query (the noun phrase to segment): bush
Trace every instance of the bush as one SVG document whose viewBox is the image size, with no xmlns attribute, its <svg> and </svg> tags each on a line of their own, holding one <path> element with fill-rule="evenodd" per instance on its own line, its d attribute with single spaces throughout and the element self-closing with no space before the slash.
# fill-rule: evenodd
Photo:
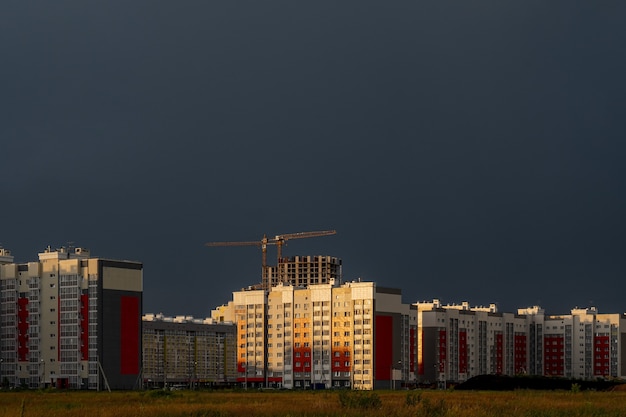
<svg viewBox="0 0 626 417">
<path fill-rule="evenodd" d="M 172 396 L 173 396 L 173 392 L 167 389 L 157 389 L 159 390 L 155 390 L 147 391 L 147 396 L 151 398 L 166 398 Z"/>
<path fill-rule="evenodd" d="M 339 400 L 342 408 L 367 409 L 376 409 L 382 407 L 382 402 L 377 394 L 373 392 L 357 391 L 343 391 L 339 393 Z"/>
<path fill-rule="evenodd" d="M 424 399 L 421 409 L 423 413 L 419 414 L 424 416 L 433 417 L 444 417 L 447 413 L 448 407 L 445 403 L 443 399 L 441 399 L 437 402 L 433 404 L 428 399 Z"/>
<path fill-rule="evenodd" d="M 415 406 L 421 402 L 421 392 L 408 392 L 406 397 L 405 404 L 406 406 L 413 407 Z"/>
</svg>

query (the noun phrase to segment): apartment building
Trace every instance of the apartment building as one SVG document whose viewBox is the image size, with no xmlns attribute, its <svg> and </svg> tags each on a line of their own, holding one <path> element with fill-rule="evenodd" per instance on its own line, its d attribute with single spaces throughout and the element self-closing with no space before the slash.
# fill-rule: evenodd
<svg viewBox="0 0 626 417">
<path fill-rule="evenodd" d="M 143 341 L 143 379 L 145 387 L 181 386 L 191 388 L 231 386 L 235 384 L 237 375 L 236 366 L 236 328 L 233 323 L 214 323 L 212 319 L 198 319 L 188 316 L 167 317 L 160 314 L 147 314 L 142 317 L 143 325 L 142 335 Z"/>
<path fill-rule="evenodd" d="M 141 363 L 142 264 L 137 262 L 92 258 L 85 248 L 63 248 L 54 250 L 49 247 L 38 256 L 38 261 L 17 264 L 8 250 L 0 248 L 0 381 L 7 386 L 48 387 L 79 389 L 129 389 L 137 386 Z"/>
<path fill-rule="evenodd" d="M 574 308 L 569 315 L 546 315 L 543 309 L 538 306 L 518 310 L 516 314 L 498 312 L 495 304 L 485 307 L 470 307 L 467 302 L 457 305 L 442 305 L 439 300 L 417 303 L 417 356 L 419 381 L 423 383 L 436 383 L 441 386 L 451 382 L 462 382 L 474 376 L 488 374 L 517 375 L 521 374 L 589 379 L 598 377 L 609 378 L 626 378 L 626 365 L 623 359 L 626 354 L 626 316 L 622 314 L 599 314 L 595 307 L 584 309 Z"/>
<path fill-rule="evenodd" d="M 485 374 L 502 374 L 513 375 L 527 372 L 528 364 L 528 349 L 525 317 L 509 313 L 499 313 L 495 304 L 484 307 L 470 307 L 468 303 L 443 305 L 437 298 L 431 302 L 417 302 L 417 325 L 418 329 L 417 344 L 418 377 L 420 383 L 431 384 L 436 383 L 441 386 L 445 386 L 446 381 L 460 382 L 475 376 Z"/>
<path fill-rule="evenodd" d="M 530 349 L 540 353 L 536 358 L 534 372 L 549 376 L 553 376 L 588 379 L 600 377 L 605 378 L 626 378 L 626 316 L 622 314 L 600 314 L 595 306 L 583 309 L 579 308 L 572 309 L 570 315 L 555 315 L 545 316 L 543 310 L 536 308 L 529 310 L 519 310 L 519 314 L 526 314 L 529 322 L 533 325 L 535 337 L 531 339 Z"/>
<path fill-rule="evenodd" d="M 350 387 L 361 389 L 392 387 L 415 379 L 415 359 L 414 340 L 416 332 L 415 309 L 401 301 L 401 291 L 376 286 L 373 282 L 351 282 L 336 286 L 332 280 L 326 284 L 309 285 L 305 287 L 279 284 L 267 291 L 253 290 L 234 292 L 232 302 L 215 310 L 213 317 L 217 320 L 233 319 L 237 327 L 237 342 L 238 381 L 244 386 L 268 386 L 301 389 L 311 388 Z"/>
</svg>

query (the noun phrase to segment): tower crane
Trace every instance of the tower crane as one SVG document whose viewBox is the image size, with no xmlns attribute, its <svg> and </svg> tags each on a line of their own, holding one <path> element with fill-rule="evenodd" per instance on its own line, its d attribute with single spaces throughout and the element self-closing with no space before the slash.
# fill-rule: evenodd
<svg viewBox="0 0 626 417">
<path fill-rule="evenodd" d="M 237 246 L 254 246 L 261 247 L 262 251 L 262 288 L 265 290 L 269 289 L 270 285 L 270 278 L 268 273 L 267 258 L 267 245 L 277 245 L 277 256 L 278 264 L 281 264 L 282 254 L 282 248 L 288 240 L 325 236 L 337 234 L 335 230 L 325 230 L 323 231 L 315 231 L 292 233 L 275 235 L 273 238 L 268 238 L 265 234 L 261 240 L 251 241 L 237 241 L 211 242 L 205 243 L 205 246 L 212 247 Z M 281 272 L 281 281 L 283 281 L 283 275 Z"/>
</svg>

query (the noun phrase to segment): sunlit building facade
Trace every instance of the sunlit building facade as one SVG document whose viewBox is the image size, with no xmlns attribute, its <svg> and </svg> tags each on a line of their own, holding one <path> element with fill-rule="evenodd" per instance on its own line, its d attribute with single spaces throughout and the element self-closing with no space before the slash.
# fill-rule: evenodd
<svg viewBox="0 0 626 417">
<path fill-rule="evenodd" d="M 372 389 L 404 384 L 415 379 L 415 308 L 402 303 L 400 291 L 376 286 L 373 282 L 353 282 L 337 285 L 332 281 L 327 284 L 310 285 L 305 287 L 278 284 L 268 291 L 258 290 L 233 292 L 233 300 L 228 307 L 221 307 L 214 318 L 232 317 L 237 326 L 237 344 L 238 382 L 246 386 L 262 387 L 266 386 L 296 389 L 342 387 L 361 389 Z"/>
<path fill-rule="evenodd" d="M 130 389 L 138 386 L 141 364 L 142 263 L 137 262 L 92 258 L 85 248 L 64 248 L 53 250 L 49 248 L 39 254 L 38 261 L 15 264 L 8 250 L 0 249 L 0 380 L 6 386 L 47 387 L 79 389 Z"/>
</svg>

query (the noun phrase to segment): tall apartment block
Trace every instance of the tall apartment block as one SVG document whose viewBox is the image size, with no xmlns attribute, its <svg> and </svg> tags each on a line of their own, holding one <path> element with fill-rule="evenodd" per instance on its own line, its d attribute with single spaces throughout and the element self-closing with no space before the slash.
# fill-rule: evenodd
<svg viewBox="0 0 626 417">
<path fill-rule="evenodd" d="M 485 307 L 470 307 L 466 301 L 459 305 L 442 305 L 438 299 L 427 303 L 417 303 L 417 325 L 418 329 L 417 340 L 418 383 L 444 385 L 448 382 L 464 381 L 474 376 L 488 374 L 501 374 L 512 375 L 524 373 L 528 370 L 526 321 L 524 317 L 509 313 L 499 313 L 495 304 Z"/>
<path fill-rule="evenodd" d="M 88 250 L 81 248 L 48 250 L 41 253 L 37 262 L 15 263 L 7 250 L 0 249 L 0 378 L 4 385 L 36 387 L 54 386 L 60 388 L 85 389 L 129 389 L 137 386 L 141 365 L 142 264 L 138 262 L 91 258 Z"/>
<path fill-rule="evenodd" d="M 277 266 L 267 266 L 267 273 L 270 279 L 271 286 L 282 284 L 298 286 L 304 286 L 328 283 L 331 282 L 341 282 L 342 272 L 342 262 L 339 258 L 328 256 L 294 256 L 286 258 L 279 258 Z"/>
<path fill-rule="evenodd" d="M 269 386 L 289 388 L 353 387 L 359 389 L 387 387 L 414 379 L 415 363 L 414 339 L 416 334 L 415 311 L 409 304 L 402 304 L 400 290 L 377 287 L 373 282 L 351 282 L 338 286 L 332 281 L 326 284 L 309 285 L 305 287 L 278 284 L 267 291 L 255 290 L 233 292 L 233 302 L 214 311 L 214 318 L 235 321 L 237 328 L 237 342 L 238 382 L 246 386 Z"/>
<path fill-rule="evenodd" d="M 443 385 L 447 382 L 461 382 L 478 375 L 489 374 L 518 375 L 522 374 L 590 379 L 599 377 L 608 378 L 626 378 L 626 316 L 622 314 L 599 314 L 595 308 L 573 309 L 569 315 L 545 315 L 544 310 L 537 306 L 518 310 L 517 314 L 498 312 L 494 303 L 488 307 L 470 307 L 466 301 L 460 305 L 442 305 L 437 299 L 431 302 L 417 303 L 417 344 L 418 382 Z"/>
<path fill-rule="evenodd" d="M 195 319 L 191 317 L 180 316 L 172 318 L 161 315 L 148 314 L 143 316 L 143 369 L 144 387 L 182 386 L 192 388 L 202 387 L 231 386 L 235 384 L 237 376 L 236 355 L 236 327 L 231 323 L 215 323 L 210 319 Z"/>
<path fill-rule="evenodd" d="M 582 309 L 578 308 L 572 309 L 570 315 L 555 315 L 545 316 L 543 310 L 536 307 L 532 309 L 521 309 L 517 312 L 525 315 L 530 325 L 531 342 L 528 347 L 535 355 L 533 372 L 549 376 L 556 376 L 587 379 L 602 377 L 607 378 L 626 378 L 626 314 L 600 314 L 595 307 Z"/>
</svg>

